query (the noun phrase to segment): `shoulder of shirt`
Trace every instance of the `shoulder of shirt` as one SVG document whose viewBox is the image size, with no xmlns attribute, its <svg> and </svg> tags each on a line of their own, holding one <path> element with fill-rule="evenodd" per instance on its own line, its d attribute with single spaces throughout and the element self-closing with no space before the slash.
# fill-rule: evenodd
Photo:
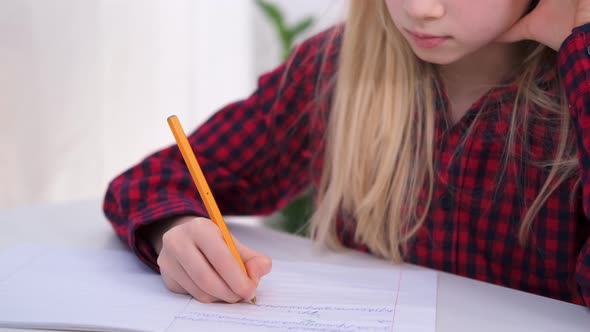
<svg viewBox="0 0 590 332">
<path fill-rule="evenodd" d="M 333 65 L 337 62 L 344 30 L 344 23 L 341 23 L 326 29 L 306 39 L 295 46 L 290 57 L 292 62 L 293 61 L 298 64 L 309 63 L 310 61 L 315 64 L 329 63 Z"/>
</svg>

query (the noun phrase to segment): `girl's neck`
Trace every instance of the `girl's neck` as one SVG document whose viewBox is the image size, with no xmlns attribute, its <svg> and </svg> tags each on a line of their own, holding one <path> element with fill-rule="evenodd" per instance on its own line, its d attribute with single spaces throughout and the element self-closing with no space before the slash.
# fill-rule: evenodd
<svg viewBox="0 0 590 332">
<path fill-rule="evenodd" d="M 439 65 L 438 69 L 444 87 L 450 103 L 450 108 L 447 112 L 450 119 L 453 124 L 459 121 L 471 107 L 478 100 L 489 90 L 503 81 L 514 71 L 522 57 L 519 54 L 519 48 L 517 44 L 493 43 L 453 63 L 445 65 Z"/>
</svg>

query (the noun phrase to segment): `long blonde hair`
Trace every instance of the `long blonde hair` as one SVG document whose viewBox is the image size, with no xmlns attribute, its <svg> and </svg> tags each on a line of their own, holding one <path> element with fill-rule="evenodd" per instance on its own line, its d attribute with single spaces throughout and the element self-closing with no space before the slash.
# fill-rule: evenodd
<svg viewBox="0 0 590 332">
<path fill-rule="evenodd" d="M 424 222 L 432 200 L 435 180 L 434 151 L 436 80 L 435 66 L 419 60 L 391 21 L 384 1 L 351 0 L 340 50 L 336 84 L 328 122 L 321 181 L 317 193 L 317 205 L 311 220 L 311 236 L 320 243 L 337 248 L 336 221 L 345 214 L 356 222 L 354 240 L 365 245 L 374 253 L 396 262 L 403 261 L 404 248 L 415 235 Z M 561 132 L 555 155 L 550 161 L 538 163 L 538 167 L 549 169 L 548 177 L 538 196 L 527 209 L 520 227 L 519 237 L 521 244 L 525 244 L 536 215 L 552 192 L 567 178 L 577 173 L 577 162 L 570 135 L 572 131 L 569 114 L 561 86 L 559 88 L 561 96 L 549 95 L 537 80 L 539 70 L 555 53 L 537 44 L 525 61 L 517 83 L 519 87 L 512 116 L 504 157 L 504 165 L 513 157 L 510 152 L 518 140 L 525 139 L 517 131 L 525 129 L 531 119 L 546 121 Z M 419 193 L 426 187 L 425 208 L 418 210 Z M 542 118 L 533 111 L 537 106 L 556 116 Z"/>
</svg>

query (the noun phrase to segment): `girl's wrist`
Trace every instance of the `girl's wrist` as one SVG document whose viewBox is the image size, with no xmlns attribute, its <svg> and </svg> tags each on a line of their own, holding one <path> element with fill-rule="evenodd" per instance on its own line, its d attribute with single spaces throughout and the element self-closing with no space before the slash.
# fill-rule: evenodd
<svg viewBox="0 0 590 332">
<path fill-rule="evenodd" d="M 163 236 L 166 232 L 172 228 L 193 220 L 196 216 L 182 216 L 168 219 L 155 222 L 149 225 L 142 228 L 141 233 L 137 236 L 140 236 L 147 240 L 158 256 L 162 248 L 162 242 Z"/>
</svg>

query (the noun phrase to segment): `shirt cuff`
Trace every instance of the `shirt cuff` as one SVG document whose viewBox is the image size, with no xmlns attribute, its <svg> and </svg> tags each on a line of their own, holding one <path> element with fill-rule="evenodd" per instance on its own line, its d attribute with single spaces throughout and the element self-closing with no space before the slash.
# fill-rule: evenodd
<svg viewBox="0 0 590 332">
<path fill-rule="evenodd" d="M 149 202 L 145 204 L 146 208 L 138 210 L 129 216 L 130 226 L 128 239 L 130 247 L 139 259 L 155 271 L 159 273 L 159 267 L 157 264 L 157 254 L 148 240 L 143 237 L 138 235 L 138 232 L 141 228 L 159 221 L 166 220 L 176 217 L 182 216 L 193 215 L 197 217 L 205 217 L 208 215 L 204 206 L 202 203 L 195 204 L 195 201 L 187 198 L 174 198 L 166 197 L 166 200 L 161 201 Z"/>
</svg>

